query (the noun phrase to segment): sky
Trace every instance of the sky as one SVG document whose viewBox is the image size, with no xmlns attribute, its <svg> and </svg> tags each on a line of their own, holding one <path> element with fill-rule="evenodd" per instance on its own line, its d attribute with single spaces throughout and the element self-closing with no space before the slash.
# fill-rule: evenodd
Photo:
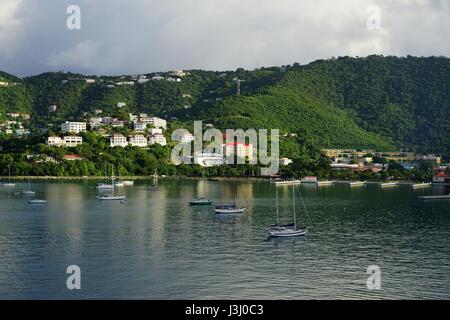
<svg viewBox="0 0 450 320">
<path fill-rule="evenodd" d="M 119 75 L 185 69 L 232 70 L 241 67 L 248 69 L 291 64 L 295 62 L 305 64 L 315 60 L 341 56 L 366 56 L 371 54 L 429 56 L 450 56 L 450 0 L 221 0 L 0 0 L 0 70 L 20 76 L 26 76 L 51 71 L 69 71 L 90 74 Z M 66 10 L 71 5 L 79 6 L 81 15 L 79 20 Z M 80 29 L 67 28 L 67 20 L 72 23 L 80 21 Z"/>
</svg>

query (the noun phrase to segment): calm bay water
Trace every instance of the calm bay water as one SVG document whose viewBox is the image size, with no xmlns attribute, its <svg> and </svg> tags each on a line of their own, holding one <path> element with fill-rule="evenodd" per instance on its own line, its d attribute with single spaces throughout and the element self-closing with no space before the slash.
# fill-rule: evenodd
<svg viewBox="0 0 450 320">
<path fill-rule="evenodd" d="M 412 190 L 405 186 L 383 190 L 374 185 L 352 188 L 346 186 L 316 187 L 301 186 L 301 191 L 309 211 L 311 222 L 302 210 L 297 218 L 308 225 L 309 233 L 305 238 L 276 240 L 267 239 L 264 228 L 275 222 L 275 188 L 267 182 L 160 181 L 161 191 L 153 193 L 145 190 L 145 181 L 123 189 L 128 198 L 127 202 L 98 202 L 94 182 L 41 182 L 32 184 L 39 198 L 48 199 L 48 206 L 29 205 L 20 191 L 27 188 L 27 183 L 18 183 L 14 190 L 0 189 L 0 299 L 76 299 L 80 298 L 171 299 L 352 299 L 450 298 L 450 201 L 423 202 L 416 199 L 417 195 L 444 192 L 440 190 Z M 229 217 L 215 216 L 211 207 L 189 207 L 187 202 L 206 191 L 206 196 L 215 201 L 231 201 L 238 184 L 250 206 L 246 214 Z M 67 290 L 66 285 L 66 267 L 74 264 L 81 267 L 81 290 Z M 279 187 L 281 217 L 288 223 L 291 219 L 291 187 Z M 368 265 L 378 265 L 381 269 L 381 290 L 369 291 L 366 285 Z"/>
</svg>

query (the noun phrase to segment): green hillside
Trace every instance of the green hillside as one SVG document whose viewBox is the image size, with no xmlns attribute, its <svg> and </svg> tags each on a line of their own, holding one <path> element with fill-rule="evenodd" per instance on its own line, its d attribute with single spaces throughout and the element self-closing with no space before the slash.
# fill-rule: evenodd
<svg viewBox="0 0 450 320">
<path fill-rule="evenodd" d="M 170 119 L 177 116 L 178 121 L 191 123 L 194 119 L 212 123 L 218 128 L 279 128 L 282 133 L 297 133 L 300 139 L 306 139 L 318 147 L 371 147 L 386 149 L 405 147 L 424 152 L 450 153 L 450 59 L 441 57 L 420 58 L 414 57 L 399 58 L 395 57 L 370 56 L 366 58 L 353 58 L 345 57 L 327 60 L 319 60 L 304 66 L 296 64 L 290 66 L 265 68 L 251 71 L 240 69 L 235 71 L 219 72 L 192 70 L 178 82 L 163 80 L 151 80 L 144 84 L 117 84 L 137 80 L 131 76 L 86 76 L 70 73 L 47 73 L 22 79 L 0 72 L 0 81 L 15 82 L 14 86 L 0 87 L 0 117 L 11 111 L 32 112 L 32 124 L 40 127 L 70 119 L 82 119 L 94 115 L 95 109 L 103 109 L 103 115 L 116 115 L 118 101 L 128 104 L 122 111 L 137 113 L 144 112 Z M 48 113 L 48 106 L 54 104 L 59 107 L 56 113 Z M 167 73 L 159 73 L 166 79 L 172 76 Z M 96 83 L 86 83 L 87 78 L 94 79 Z M 237 79 L 241 80 L 239 96 Z M 150 79 L 157 74 L 146 74 Z"/>
</svg>

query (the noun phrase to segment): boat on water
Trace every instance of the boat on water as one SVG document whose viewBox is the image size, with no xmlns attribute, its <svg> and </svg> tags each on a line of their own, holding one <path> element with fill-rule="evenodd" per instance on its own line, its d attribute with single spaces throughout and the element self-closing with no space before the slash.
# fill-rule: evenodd
<svg viewBox="0 0 450 320">
<path fill-rule="evenodd" d="M 126 196 L 120 196 L 112 194 L 108 194 L 106 195 L 98 196 L 97 199 L 101 201 L 107 200 L 112 201 L 122 201 L 126 199 Z"/>
<path fill-rule="evenodd" d="M 428 196 L 418 196 L 418 199 L 425 200 L 444 200 L 449 199 L 450 201 L 450 194 L 448 195 L 444 195 Z"/>
<path fill-rule="evenodd" d="M 126 186 L 132 186 L 134 185 L 134 181 L 128 180 L 124 180 L 126 181 L 122 181 L 123 185 Z"/>
<path fill-rule="evenodd" d="M 160 191 L 160 187 L 158 185 L 158 177 L 156 169 L 155 172 L 153 176 L 153 184 L 152 186 L 148 186 L 147 185 L 146 190 L 152 192 L 156 192 Z"/>
<path fill-rule="evenodd" d="M 28 185 L 28 190 L 23 190 L 22 193 L 24 195 L 35 195 L 36 192 L 32 190 L 31 189 L 31 182 L 29 178 Z"/>
<path fill-rule="evenodd" d="M 217 214 L 237 214 L 244 213 L 247 209 L 247 207 L 243 207 L 239 205 L 238 200 L 236 195 L 235 194 L 234 203 L 232 204 L 225 204 L 219 205 L 214 207 L 214 212 Z M 249 204 L 245 198 L 245 194 L 241 191 L 247 205 Z"/>
<path fill-rule="evenodd" d="M 126 196 L 122 195 L 117 195 L 115 194 L 114 171 L 114 167 L 112 167 L 111 182 L 112 189 L 110 194 L 106 194 L 97 196 L 97 199 L 100 201 L 122 201 L 126 199 Z"/>
<path fill-rule="evenodd" d="M 9 178 L 8 182 L 0 183 L 0 187 L 7 188 L 11 188 L 16 186 L 16 184 L 11 182 L 11 167 L 12 166 L 8 165 L 8 170 Z"/>
<path fill-rule="evenodd" d="M 107 176 L 106 163 L 104 168 L 106 180 L 105 179 L 105 183 L 101 183 L 97 184 L 97 189 L 100 190 L 112 190 L 114 187 L 114 183 L 109 184 L 107 180 L 108 180 Z"/>
<path fill-rule="evenodd" d="M 47 204 L 47 200 L 37 199 L 31 199 L 33 200 L 29 200 L 28 203 L 31 204 Z"/>
<path fill-rule="evenodd" d="M 189 201 L 189 205 L 194 206 L 211 205 L 212 203 L 212 201 L 204 198 L 205 197 L 203 197 Z"/>
<path fill-rule="evenodd" d="M 100 190 L 111 190 L 115 187 L 111 184 L 100 183 L 97 185 L 97 189 Z"/>
<path fill-rule="evenodd" d="M 205 198 L 204 185 L 205 181 L 204 174 L 202 178 L 203 185 L 202 192 L 202 196 L 199 198 L 189 201 L 189 205 L 192 206 L 201 206 L 212 205 L 212 201 L 208 199 Z"/>
<path fill-rule="evenodd" d="M 214 208 L 214 212 L 217 214 L 236 214 L 243 213 L 245 212 L 247 208 L 245 207 L 240 207 L 235 204 L 231 204 L 229 205 L 221 205 L 217 206 Z"/>
<path fill-rule="evenodd" d="M 270 237 L 278 238 L 279 237 L 290 237 L 305 236 L 307 232 L 307 228 L 305 227 L 299 228 L 297 225 L 296 211 L 295 194 L 295 186 L 292 186 L 293 204 L 293 216 L 294 222 L 290 224 L 282 225 L 279 221 L 279 213 L 278 196 L 278 192 L 276 189 L 276 208 L 277 224 L 273 226 L 270 226 L 268 232 Z M 304 205 L 305 210 L 307 209 Z M 303 206 L 304 204 L 302 199 Z"/>
</svg>

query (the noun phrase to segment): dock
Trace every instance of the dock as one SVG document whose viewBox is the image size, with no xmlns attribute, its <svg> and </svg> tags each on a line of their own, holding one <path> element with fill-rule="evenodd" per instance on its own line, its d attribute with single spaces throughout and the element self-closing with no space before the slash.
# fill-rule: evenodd
<svg viewBox="0 0 450 320">
<path fill-rule="evenodd" d="M 295 185 L 299 185 L 301 184 L 301 180 L 288 180 L 284 181 L 272 181 L 271 183 L 275 184 L 277 186 L 286 186 Z"/>
<path fill-rule="evenodd" d="M 425 200 L 448 200 L 446 199 L 450 200 L 450 193 L 449 195 L 445 195 L 429 196 L 419 196 L 418 199 Z"/>
<path fill-rule="evenodd" d="M 431 185 L 431 183 L 415 183 L 417 184 L 413 184 L 410 186 L 414 189 L 423 188 L 429 188 Z"/>
<path fill-rule="evenodd" d="M 334 182 L 330 180 L 331 181 L 325 180 L 323 181 L 317 181 L 316 184 L 318 186 L 328 186 L 333 185 Z"/>
<path fill-rule="evenodd" d="M 399 185 L 398 184 L 397 182 L 384 182 L 386 183 L 381 183 L 379 184 L 381 188 L 395 187 Z"/>
<path fill-rule="evenodd" d="M 351 187 L 364 186 L 365 186 L 365 182 L 363 181 L 355 181 L 354 182 L 350 182 L 346 183 Z"/>
</svg>

